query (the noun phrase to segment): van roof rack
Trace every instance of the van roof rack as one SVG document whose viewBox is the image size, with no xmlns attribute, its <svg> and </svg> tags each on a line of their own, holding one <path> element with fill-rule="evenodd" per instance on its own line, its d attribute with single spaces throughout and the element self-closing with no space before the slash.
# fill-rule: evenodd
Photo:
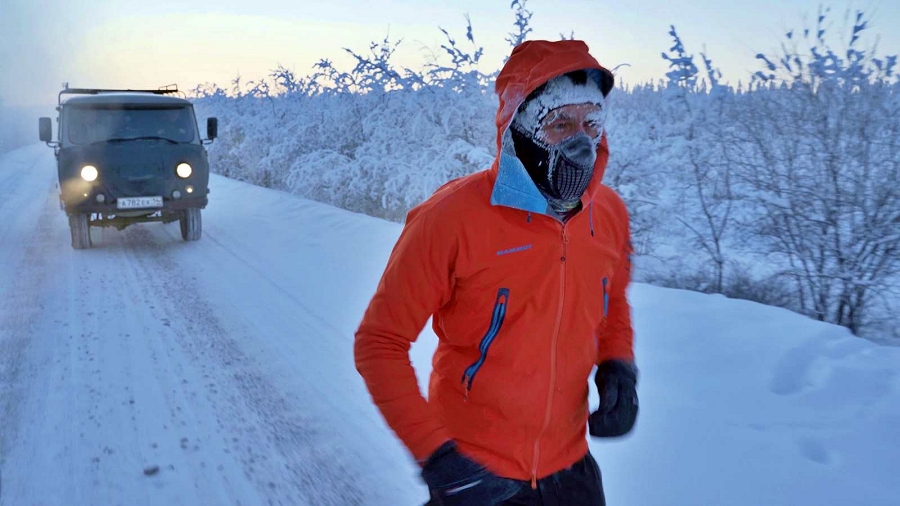
<svg viewBox="0 0 900 506">
<path fill-rule="evenodd" d="M 186 99 L 184 92 L 178 90 L 177 84 L 171 84 L 155 89 L 104 89 L 82 88 L 69 88 L 68 85 L 58 94 L 58 104 L 61 105 L 63 95 L 96 95 L 104 93 L 118 93 L 125 92 L 146 93 L 158 95 L 177 94 Z"/>
</svg>

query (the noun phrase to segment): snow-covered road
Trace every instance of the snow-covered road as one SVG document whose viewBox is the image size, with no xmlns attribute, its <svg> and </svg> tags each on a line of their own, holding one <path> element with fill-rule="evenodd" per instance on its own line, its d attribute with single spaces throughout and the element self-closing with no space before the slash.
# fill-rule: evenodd
<svg viewBox="0 0 900 506">
<path fill-rule="evenodd" d="M 94 249 L 75 252 L 70 246 L 67 222 L 56 201 L 55 162 L 50 150 L 38 144 L 0 157 L 0 506 L 309 505 L 420 506 L 427 497 L 414 465 L 372 405 L 352 362 L 352 336 L 401 227 L 394 224 L 215 176 L 200 242 L 182 243 L 177 224 L 140 224 L 124 231 L 94 230 Z M 900 349 L 881 347 L 849 335 L 845 330 L 759 304 L 637 284 L 631 291 L 635 314 L 641 414 L 633 435 L 618 441 L 592 441 L 611 506 L 763 505 L 896 505 L 900 487 L 895 471 L 900 461 Z M 428 329 L 413 347 L 413 362 L 424 386 L 435 339 Z"/>
<path fill-rule="evenodd" d="M 273 209 L 253 206 L 252 195 L 233 194 L 213 184 L 212 204 L 205 216 L 205 237 L 197 243 L 182 243 L 177 225 L 141 224 L 123 231 L 94 229 L 94 250 L 76 251 L 69 246 L 67 223 L 55 199 L 55 164 L 49 149 L 39 146 L 14 153 L 0 170 L 0 269 L 0 445 L 2 452 L 2 505 L 317 504 L 389 504 L 404 476 L 415 487 L 407 460 L 391 441 L 376 449 L 377 438 L 360 449 L 359 436 L 381 426 L 374 412 L 359 413 L 347 399 L 366 395 L 351 362 L 354 318 L 342 312 L 348 297 L 329 280 L 329 271 L 353 269 L 338 252 L 323 263 L 313 252 L 327 252 L 327 238 L 305 236 L 302 231 L 281 230 L 291 211 L 312 220 L 313 207 L 305 203 Z M 398 466 L 380 463 L 374 473 L 360 474 L 361 460 L 373 454 L 393 457 Z M 385 483 L 377 477 L 392 471 L 402 479 Z M 348 322 L 342 329 L 328 323 L 335 320 Z M 284 258 L 284 246 L 291 246 L 292 258 Z M 259 189 L 242 185 L 250 194 Z"/>
</svg>

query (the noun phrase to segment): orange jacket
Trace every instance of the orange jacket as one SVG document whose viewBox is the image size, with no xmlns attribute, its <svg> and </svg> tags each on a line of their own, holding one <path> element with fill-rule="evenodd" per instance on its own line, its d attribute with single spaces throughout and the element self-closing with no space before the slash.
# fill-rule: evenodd
<svg viewBox="0 0 900 506">
<path fill-rule="evenodd" d="M 461 451 L 500 476 L 524 480 L 543 478 L 574 463 L 587 452 L 588 389 L 590 372 L 595 364 L 611 358 L 633 360 L 632 329 L 626 293 L 631 268 L 627 210 L 620 198 L 600 181 L 609 155 L 605 137 L 599 146 L 594 178 L 583 197 L 583 209 L 564 224 L 547 211 L 547 203 L 503 138 L 516 110 L 529 93 L 548 80 L 576 69 L 596 69 L 611 77 L 589 54 L 587 46 L 581 41 L 531 41 L 517 47 L 496 81 L 500 104 L 497 118 L 499 155 L 490 169 L 445 184 L 428 200 L 412 210 L 355 337 L 356 366 L 388 424 L 420 462 L 446 441 L 453 438 Z M 426 401 L 421 394 L 407 353 L 431 316 L 438 342 Z"/>
</svg>

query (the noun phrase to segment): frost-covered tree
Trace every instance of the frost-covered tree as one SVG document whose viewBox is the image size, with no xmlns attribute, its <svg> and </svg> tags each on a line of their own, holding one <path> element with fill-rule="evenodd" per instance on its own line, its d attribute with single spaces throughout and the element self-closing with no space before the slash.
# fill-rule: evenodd
<svg viewBox="0 0 900 506">
<path fill-rule="evenodd" d="M 671 209 L 665 204 L 675 199 L 667 182 L 669 171 L 669 146 L 661 139 L 663 98 L 657 85 L 637 85 L 627 90 L 621 89 L 614 90 L 609 99 L 610 112 L 606 129 L 611 152 L 603 183 L 613 188 L 622 196 L 628 207 L 631 223 L 633 245 L 638 255 L 643 256 L 654 255 L 660 243 L 666 242 L 664 225 L 671 215 Z"/>
<path fill-rule="evenodd" d="M 391 58 L 399 43 L 386 38 L 361 54 L 347 48 L 355 63 L 351 70 L 340 69 L 327 59 L 317 63 L 311 76 L 301 79 L 292 71 L 279 66 L 266 81 L 245 83 L 236 80 L 229 91 L 206 85 L 195 90 L 200 116 L 220 116 L 220 139 L 209 150 L 214 168 L 224 174 L 253 183 L 288 190 L 302 196 L 338 205 L 347 209 L 400 221 L 411 208 L 448 180 L 489 166 L 494 148 L 493 116 L 496 104 L 490 88 L 495 74 L 485 74 L 478 68 L 483 51 L 475 42 L 471 21 L 467 20 L 465 43 L 460 43 L 448 30 L 442 29 L 447 40 L 420 72 L 396 66 Z"/>
<path fill-rule="evenodd" d="M 683 192 L 680 196 L 681 208 L 674 210 L 675 219 L 685 228 L 694 245 L 703 252 L 712 271 L 711 285 L 699 288 L 722 294 L 725 289 L 725 274 L 726 262 L 725 239 L 733 224 L 732 213 L 734 205 L 732 170 L 727 154 L 728 144 L 725 139 L 731 123 L 727 110 L 732 91 L 719 83 L 720 73 L 705 54 L 701 53 L 706 73 L 706 80 L 702 79 L 693 55 L 689 54 L 673 25 L 669 32 L 674 41 L 669 53 L 663 53 L 661 57 L 670 62 L 670 71 L 666 74 L 667 82 L 663 92 L 664 102 L 663 115 L 665 123 L 663 133 L 669 146 L 673 182 L 677 182 Z"/>
<path fill-rule="evenodd" d="M 511 47 L 515 47 L 526 41 L 529 35 L 533 30 L 529 24 L 534 12 L 527 10 L 527 0 L 512 0 L 510 6 L 514 13 L 515 19 L 514 25 L 516 30 L 510 33 L 506 40 Z"/>
<path fill-rule="evenodd" d="M 742 98 L 740 106 L 741 163 L 743 178 L 753 187 L 758 216 L 754 227 L 771 260 L 783 264 L 780 274 L 793 280 L 800 309 L 815 318 L 842 325 L 858 333 L 869 317 L 868 310 L 878 298 L 896 290 L 900 273 L 900 149 L 900 86 L 895 72 L 896 56 L 879 57 L 875 48 L 862 48 L 862 39 L 869 25 L 862 12 L 853 15 L 845 51 L 836 50 L 827 39 L 827 9 L 819 13 L 816 26 L 801 33 L 788 32 L 779 55 L 758 55 L 765 68 L 756 74 L 753 91 Z"/>
</svg>

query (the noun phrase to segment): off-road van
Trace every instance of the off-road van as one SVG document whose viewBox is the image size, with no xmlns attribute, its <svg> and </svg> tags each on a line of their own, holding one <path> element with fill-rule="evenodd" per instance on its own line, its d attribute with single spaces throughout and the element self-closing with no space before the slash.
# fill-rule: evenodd
<svg viewBox="0 0 900 506">
<path fill-rule="evenodd" d="M 91 248 L 90 227 L 114 227 L 120 230 L 139 222 L 180 222 L 182 238 L 187 242 L 200 239 L 202 230 L 201 211 L 208 203 L 209 164 L 205 145 L 217 137 L 217 118 L 208 118 L 206 139 L 201 139 L 192 103 L 178 96 L 177 86 L 157 90 L 63 89 L 58 96 L 57 141 L 53 141 L 53 123 L 51 118 L 40 118 L 39 127 L 40 139 L 54 148 L 57 160 L 60 205 L 68 216 L 73 248 L 81 249 Z"/>
</svg>

